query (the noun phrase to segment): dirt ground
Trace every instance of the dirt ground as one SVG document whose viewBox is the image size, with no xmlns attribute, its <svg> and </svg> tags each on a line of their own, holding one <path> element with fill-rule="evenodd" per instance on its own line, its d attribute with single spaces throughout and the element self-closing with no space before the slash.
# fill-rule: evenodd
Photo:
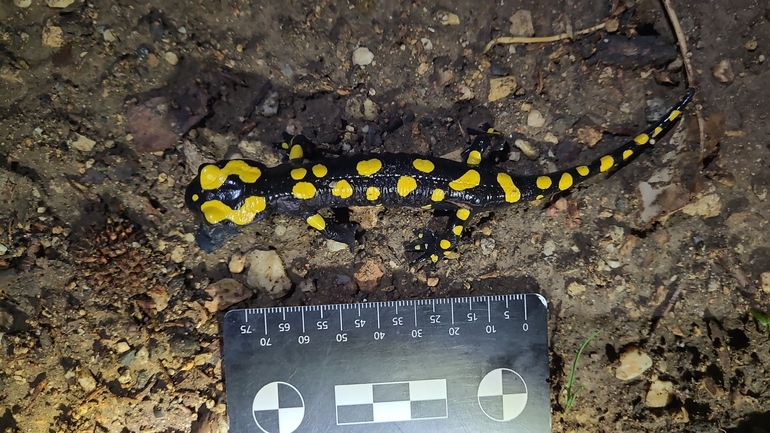
<svg viewBox="0 0 770 433">
<path fill-rule="evenodd" d="M 281 156 L 271 145 L 286 131 L 302 131 L 331 153 L 402 151 L 446 156 L 468 144 L 461 130 L 488 121 L 509 136 L 529 142 L 527 153 L 515 147 L 504 167 L 518 174 L 536 174 L 590 161 L 642 129 L 685 94 L 684 75 L 670 26 L 657 1 L 469 1 L 443 2 L 362 0 L 162 1 L 1 0 L 0 15 L 0 430 L 7 432 L 211 432 L 227 430 L 219 328 L 224 306 L 251 307 L 537 292 L 549 299 L 553 431 L 609 431 L 770 432 L 770 341 L 749 309 L 770 310 L 770 241 L 768 237 L 770 136 L 766 109 L 770 94 L 770 3 L 763 1 L 675 1 L 700 86 L 694 102 L 703 108 L 705 140 L 701 145 L 693 103 L 676 131 L 633 164 L 566 197 L 481 215 L 462 239 L 458 256 L 432 269 L 410 269 L 403 245 L 419 227 L 441 228 L 445 218 L 405 209 L 355 210 L 350 219 L 367 222 L 354 253 L 336 249 L 301 221 L 278 216 L 248 227 L 209 255 L 195 244 L 196 221 L 183 205 L 184 189 L 201 162 L 238 154 L 275 164 Z M 293 285 L 276 299 L 262 290 L 237 285 L 235 298 L 212 302 L 226 277 L 248 286 L 244 264 L 253 250 L 276 250 Z M 614 18 L 618 26 L 560 42 L 483 48 L 492 38 L 511 35 L 511 17 L 519 10 L 530 11 L 536 37 L 580 30 Z M 568 369 L 580 345 L 594 330 L 602 330 L 579 361 L 576 382 L 585 387 L 571 411 L 564 411 Z"/>
</svg>

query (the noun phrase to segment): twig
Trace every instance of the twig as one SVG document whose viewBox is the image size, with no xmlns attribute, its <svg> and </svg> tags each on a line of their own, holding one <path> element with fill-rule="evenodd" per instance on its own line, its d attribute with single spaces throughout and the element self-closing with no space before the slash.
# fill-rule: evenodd
<svg viewBox="0 0 770 433">
<path fill-rule="evenodd" d="M 566 39 L 570 39 L 575 35 L 586 35 L 602 29 L 605 27 L 606 23 L 602 23 L 595 26 L 575 32 L 567 32 L 557 35 L 541 37 L 499 37 L 489 42 L 485 47 L 483 51 L 485 53 L 489 51 L 494 46 L 498 44 L 520 44 L 543 43 L 548 43 Z"/>
<path fill-rule="evenodd" d="M 689 87 L 697 87 L 698 83 L 694 74 L 692 65 L 687 54 L 688 53 L 686 40 L 676 13 L 670 0 L 662 0 L 664 8 L 672 25 L 679 47 L 683 62 Z M 705 121 L 702 112 L 702 108 L 700 104 L 694 104 L 695 111 L 698 123 L 699 132 L 700 160 L 704 159 L 706 146 Z"/>
</svg>

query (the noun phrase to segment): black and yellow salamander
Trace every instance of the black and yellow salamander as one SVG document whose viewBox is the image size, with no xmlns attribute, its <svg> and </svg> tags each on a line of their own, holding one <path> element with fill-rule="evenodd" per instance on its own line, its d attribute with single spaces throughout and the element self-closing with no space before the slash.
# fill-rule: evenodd
<svg viewBox="0 0 770 433">
<path fill-rule="evenodd" d="M 473 213 L 518 203 L 540 199 L 569 190 L 592 176 L 621 168 L 657 142 L 672 128 L 693 96 L 695 90 L 690 90 L 682 100 L 662 119 L 620 147 L 588 164 L 537 176 L 519 176 L 508 173 L 485 160 L 485 155 L 501 133 L 486 125 L 483 131 L 471 131 L 476 134 L 473 142 L 463 153 L 463 163 L 431 156 L 400 153 L 386 153 L 330 157 L 315 161 L 306 160 L 311 144 L 304 136 L 287 136 L 282 146 L 288 152 L 289 162 L 270 168 L 256 161 L 235 159 L 200 165 L 198 174 L 187 187 L 185 200 L 188 207 L 209 225 L 221 226 L 244 225 L 262 220 L 275 213 L 299 217 L 327 238 L 346 243 L 353 249 L 357 224 L 340 224 L 327 221 L 319 212 L 322 208 L 342 208 L 352 206 L 398 206 L 451 211 L 447 231 L 438 235 L 424 231 L 407 249 L 421 254 L 412 264 L 428 261 L 434 263 L 454 250 Z"/>
</svg>

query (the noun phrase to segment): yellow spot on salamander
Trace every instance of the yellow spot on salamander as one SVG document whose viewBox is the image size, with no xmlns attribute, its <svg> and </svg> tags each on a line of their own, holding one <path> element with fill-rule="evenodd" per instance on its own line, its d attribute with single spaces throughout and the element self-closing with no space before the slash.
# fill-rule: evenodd
<svg viewBox="0 0 770 433">
<path fill-rule="evenodd" d="M 325 176 L 328 172 L 328 171 L 327 167 L 321 164 L 317 164 L 312 167 L 312 171 L 314 175 L 318 178 L 321 178 Z"/>
<path fill-rule="evenodd" d="M 191 201 L 197 202 L 200 198 L 198 194 L 193 194 L 191 198 L 193 200 Z"/>
<path fill-rule="evenodd" d="M 332 195 L 339 197 L 343 199 L 346 199 L 353 195 L 354 190 L 350 183 L 344 179 L 339 181 L 333 186 L 332 191 Z"/>
<path fill-rule="evenodd" d="M 434 190 L 431 196 L 431 200 L 438 202 L 444 199 L 445 195 L 444 191 L 441 189 L 434 189 Z"/>
<path fill-rule="evenodd" d="M 632 154 L 633 156 L 633 151 L 629 149 L 623 152 L 622 156 L 624 160 L 628 159 Z"/>
<path fill-rule="evenodd" d="M 213 190 L 221 187 L 230 175 L 238 175 L 241 181 L 245 183 L 253 183 L 257 181 L 261 175 L 261 169 L 251 166 L 243 160 L 231 160 L 221 169 L 215 165 L 211 164 L 204 166 L 200 173 L 200 184 L 202 189 L 207 190 Z"/>
<path fill-rule="evenodd" d="M 400 196 L 405 197 L 417 188 L 416 180 L 412 177 L 408 176 L 401 176 L 397 183 L 397 192 Z"/>
<path fill-rule="evenodd" d="M 380 195 L 380 191 L 377 187 L 371 186 L 367 188 L 366 192 L 366 196 L 368 200 L 373 201 L 378 199 Z"/>
<path fill-rule="evenodd" d="M 289 144 L 287 142 L 283 142 L 282 141 L 281 146 L 283 150 L 288 150 L 289 148 Z"/>
<path fill-rule="evenodd" d="M 506 202 L 511 203 L 515 203 L 521 199 L 521 193 L 514 183 L 510 175 L 506 173 L 499 173 L 497 177 L 497 181 L 503 190 L 505 194 L 505 198 Z"/>
<path fill-rule="evenodd" d="M 304 154 L 302 147 L 299 145 L 295 144 L 290 148 L 289 153 L 289 158 L 290 160 L 294 160 L 303 158 Z"/>
<path fill-rule="evenodd" d="M 297 180 L 302 180 L 305 176 L 307 172 L 308 171 L 304 168 L 298 168 L 291 170 L 290 175 L 292 179 Z"/>
<path fill-rule="evenodd" d="M 321 215 L 317 214 L 307 217 L 306 221 L 308 225 L 314 228 L 319 231 L 323 231 L 326 227 L 326 223 L 324 219 Z"/>
<path fill-rule="evenodd" d="M 296 198 L 305 200 L 310 199 L 314 197 L 316 193 L 316 188 L 312 183 L 306 182 L 297 182 L 292 189 L 293 194 Z"/>
<path fill-rule="evenodd" d="M 647 134 L 643 133 L 635 137 L 634 140 L 638 145 L 643 145 L 648 143 L 649 141 L 649 137 Z"/>
<path fill-rule="evenodd" d="M 613 167 L 614 163 L 614 161 L 613 157 L 609 155 L 606 155 L 600 158 L 600 172 L 604 172 L 608 170 Z"/>
<path fill-rule="evenodd" d="M 464 221 L 468 219 L 471 213 L 468 209 L 461 208 L 456 211 L 456 215 L 459 219 Z"/>
<path fill-rule="evenodd" d="M 469 170 L 459 178 L 450 182 L 449 185 L 453 190 L 460 191 L 468 189 L 473 188 L 479 185 L 481 180 L 479 172 L 474 169 Z"/>
<path fill-rule="evenodd" d="M 582 176 L 587 176 L 590 172 L 590 171 L 589 167 L 585 166 L 577 166 L 576 169 L 577 173 Z"/>
<path fill-rule="evenodd" d="M 652 135 L 653 137 L 657 137 L 658 135 L 662 133 L 663 129 L 663 128 L 659 126 L 655 128 Z"/>
<path fill-rule="evenodd" d="M 418 171 L 426 173 L 430 173 L 434 170 L 435 166 L 434 165 L 431 161 L 423 159 L 416 159 L 413 161 L 413 165 Z"/>
<path fill-rule="evenodd" d="M 451 243 L 449 240 L 443 239 L 442 239 L 439 244 L 442 249 L 448 249 L 451 247 Z"/>
<path fill-rule="evenodd" d="M 536 198 L 536 200 L 540 200 L 544 198 L 544 195 L 540 194 L 542 195 L 537 195 Z"/>
<path fill-rule="evenodd" d="M 479 165 L 481 161 L 482 157 L 480 152 L 477 150 L 472 150 L 469 154 L 466 163 L 470 165 Z"/>
<path fill-rule="evenodd" d="M 539 176 L 536 180 L 536 186 L 540 189 L 545 190 L 551 187 L 552 183 L 552 179 L 550 177 L 546 176 Z"/>
<path fill-rule="evenodd" d="M 378 159 L 371 159 L 369 160 L 365 160 L 358 162 L 356 168 L 359 175 L 364 176 L 370 176 L 378 172 L 382 167 L 382 162 Z"/>
<path fill-rule="evenodd" d="M 434 254 L 433 253 L 430 257 L 432 262 L 435 263 L 437 263 L 439 258 L 438 255 Z"/>
<path fill-rule="evenodd" d="M 264 197 L 253 196 L 245 199 L 239 209 L 233 209 L 218 200 L 207 201 L 201 205 L 201 210 L 205 218 L 209 223 L 214 224 L 227 220 L 239 225 L 245 225 L 253 221 L 256 215 L 261 212 L 266 208 L 266 201 Z"/>
<path fill-rule="evenodd" d="M 558 188 L 562 191 L 569 189 L 573 184 L 573 178 L 570 173 L 564 172 L 566 173 L 563 173 L 559 181 Z"/>
<path fill-rule="evenodd" d="M 456 235 L 459 236 L 461 235 L 463 230 L 463 226 L 459 225 L 457 225 L 452 228 L 452 232 Z"/>
<path fill-rule="evenodd" d="M 669 121 L 673 121 L 681 115 L 681 111 L 679 110 L 673 110 L 669 116 L 667 120 Z"/>
<path fill-rule="evenodd" d="M 421 209 L 427 210 L 432 209 L 432 205 L 430 204 L 425 205 L 421 206 Z"/>
</svg>

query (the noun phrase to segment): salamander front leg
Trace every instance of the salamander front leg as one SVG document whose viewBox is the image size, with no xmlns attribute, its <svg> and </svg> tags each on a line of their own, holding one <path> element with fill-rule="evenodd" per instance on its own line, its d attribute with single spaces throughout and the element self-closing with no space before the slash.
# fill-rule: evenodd
<svg viewBox="0 0 770 433">
<path fill-rule="evenodd" d="M 355 223 L 338 224 L 334 223 L 329 223 L 318 213 L 308 214 L 305 219 L 308 225 L 319 231 L 322 235 L 328 239 L 334 240 L 348 245 L 351 252 L 353 252 L 355 243 L 355 235 L 359 225 Z"/>
<path fill-rule="evenodd" d="M 489 124 L 486 123 L 481 126 L 481 130 L 470 128 L 467 129 L 468 134 L 476 136 L 475 137 L 471 145 L 463 151 L 461 155 L 463 160 L 470 166 L 477 166 L 482 162 L 483 154 L 492 146 L 493 150 L 500 148 L 501 146 L 495 143 L 500 138 L 502 138 L 502 134 L 496 130 Z"/>
<path fill-rule="evenodd" d="M 283 132 L 283 141 L 275 144 L 275 146 L 287 152 L 289 160 L 294 166 L 298 166 L 302 164 L 304 160 L 314 152 L 315 147 L 311 141 L 306 137 L 302 135 L 293 135 Z"/>
<path fill-rule="evenodd" d="M 463 208 L 458 208 L 453 216 L 449 220 L 447 230 L 440 235 L 436 235 L 430 231 L 422 231 L 417 234 L 417 240 L 406 245 L 406 250 L 423 253 L 418 258 L 411 263 L 411 266 L 416 266 L 424 262 L 437 263 L 441 257 L 445 257 L 451 254 L 456 247 L 464 229 L 465 225 L 472 214 L 471 210 Z"/>
</svg>

